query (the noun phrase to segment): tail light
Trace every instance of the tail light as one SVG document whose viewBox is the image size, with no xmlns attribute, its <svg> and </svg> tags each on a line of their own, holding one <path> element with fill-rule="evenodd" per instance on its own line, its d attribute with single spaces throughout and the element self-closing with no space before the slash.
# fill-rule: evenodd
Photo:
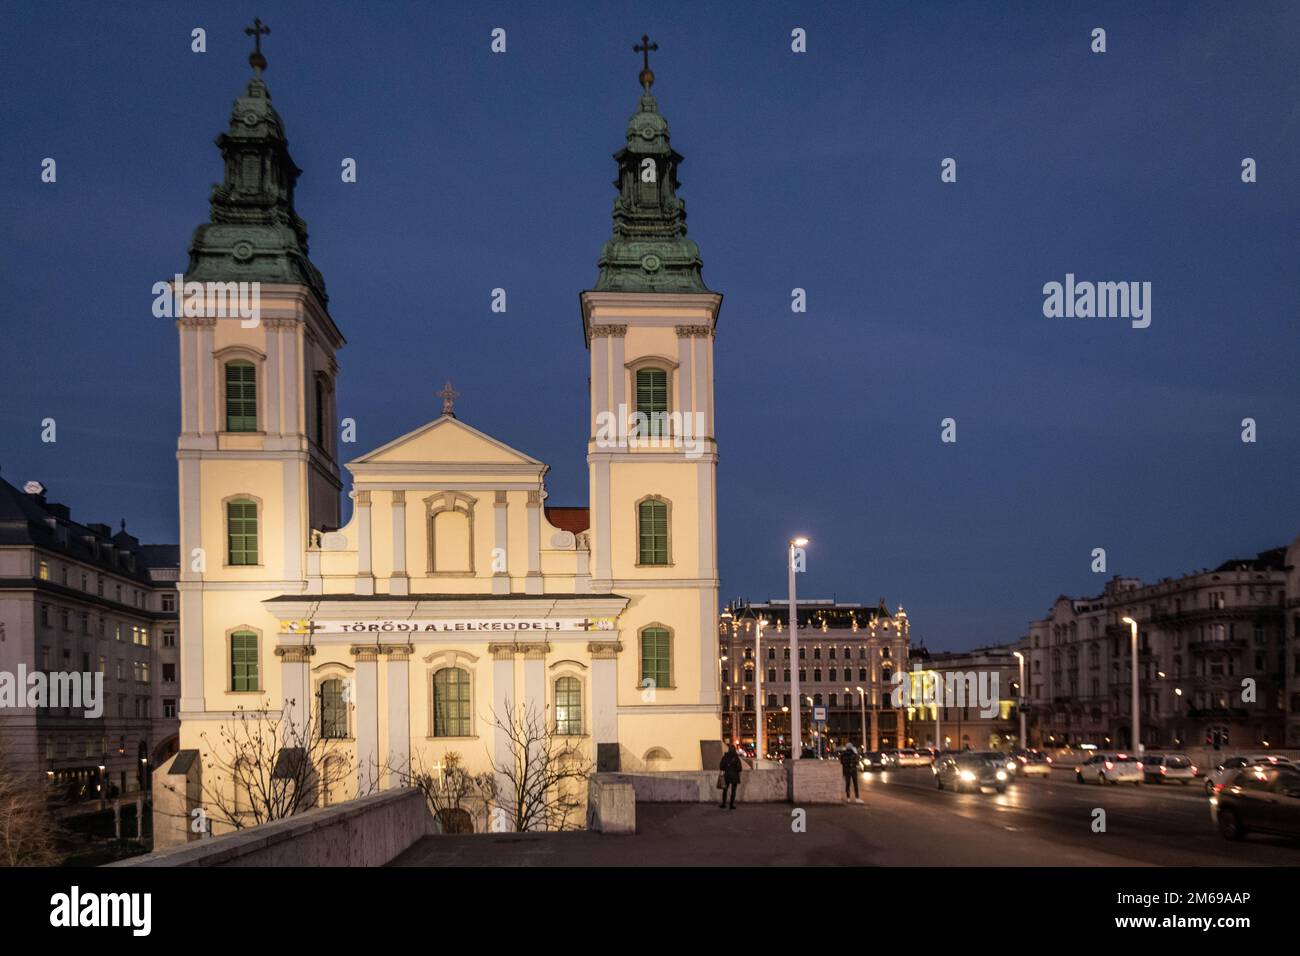
<svg viewBox="0 0 1300 956">
<path fill-rule="evenodd" d="M 1193 775 L 1194 776 L 1198 774 L 1198 768 L 1194 765 L 1190 766 L 1190 770 Z"/>
<path fill-rule="evenodd" d="M 1109 770 L 1113 769 L 1114 764 L 1110 761 L 1105 761 L 1105 770 Z"/>
<path fill-rule="evenodd" d="M 1167 768 L 1162 766 L 1160 769 L 1160 774 L 1163 775 L 1167 775 L 1168 771 Z"/>
<path fill-rule="evenodd" d="M 1140 772 L 1144 770 L 1143 765 L 1140 761 L 1137 764 L 1137 770 Z M 1161 772 L 1164 773 L 1164 768 L 1162 768 Z"/>
</svg>

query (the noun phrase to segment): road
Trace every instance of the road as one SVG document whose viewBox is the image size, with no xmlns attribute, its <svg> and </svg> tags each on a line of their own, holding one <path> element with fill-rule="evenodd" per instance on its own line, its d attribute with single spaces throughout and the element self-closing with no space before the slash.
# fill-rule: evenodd
<svg viewBox="0 0 1300 956">
<path fill-rule="evenodd" d="M 1253 835 L 1240 844 L 1223 840 L 1211 825 L 1206 796 L 1198 786 L 1077 785 L 1072 774 L 1057 770 L 1051 778 L 1015 781 L 1005 794 L 937 791 L 929 768 L 910 768 L 862 777 L 864 804 L 809 806 L 800 829 L 797 809 L 787 804 L 743 804 L 733 813 L 709 804 L 638 804 L 638 832 L 631 836 L 607 836 L 595 833 L 463 835 L 426 838 L 393 862 L 398 866 L 827 866 L 1300 866 L 1300 842 Z M 1106 832 L 1093 832 L 1094 809 L 1106 810 Z"/>
</svg>

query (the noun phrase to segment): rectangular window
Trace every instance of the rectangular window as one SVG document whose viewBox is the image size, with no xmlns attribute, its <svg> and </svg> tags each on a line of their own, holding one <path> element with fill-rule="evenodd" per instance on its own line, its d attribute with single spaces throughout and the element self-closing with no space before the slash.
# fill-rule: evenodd
<svg viewBox="0 0 1300 956">
<path fill-rule="evenodd" d="M 256 370 L 251 362 L 236 361 L 225 364 L 226 432 L 257 432 Z"/>
<path fill-rule="evenodd" d="M 257 635 L 251 632 L 236 632 L 231 635 L 231 690 L 237 692 L 258 690 L 258 658 Z"/>
<path fill-rule="evenodd" d="M 162 666 L 162 679 L 164 683 L 174 683 L 176 678 L 176 664 L 172 663 L 164 663 Z"/>
<path fill-rule="evenodd" d="M 176 593 L 168 592 L 161 595 L 161 609 L 165 612 L 174 612 L 176 609 Z"/>
<path fill-rule="evenodd" d="M 38 575 L 40 580 L 48 581 L 50 578 L 50 571 L 48 562 L 42 559 L 39 563 Z"/>
<path fill-rule="evenodd" d="M 249 566 L 258 564 L 257 504 L 248 500 L 235 500 L 227 503 L 228 544 L 228 564 L 234 566 Z"/>
<path fill-rule="evenodd" d="M 646 628 L 641 635 L 641 675 L 642 685 L 659 688 L 671 687 L 670 648 L 670 636 L 667 630 L 659 628 Z M 653 682 L 645 685 L 646 680 Z"/>
<path fill-rule="evenodd" d="M 174 631 L 168 630 L 163 631 L 162 643 L 164 647 L 175 647 L 176 643 L 176 636 Z"/>
<path fill-rule="evenodd" d="M 666 501 L 649 500 L 640 502 L 638 508 L 639 565 L 665 565 L 669 564 L 668 551 L 668 509 Z"/>
<path fill-rule="evenodd" d="M 648 437 L 666 437 L 669 433 L 667 415 L 668 406 L 667 385 L 667 372 L 663 369 L 651 368 L 638 370 L 636 374 L 636 435 Z"/>
<path fill-rule="evenodd" d="M 165 718 L 172 719 L 176 717 L 176 700 L 173 698 L 163 698 L 163 710 Z"/>
</svg>

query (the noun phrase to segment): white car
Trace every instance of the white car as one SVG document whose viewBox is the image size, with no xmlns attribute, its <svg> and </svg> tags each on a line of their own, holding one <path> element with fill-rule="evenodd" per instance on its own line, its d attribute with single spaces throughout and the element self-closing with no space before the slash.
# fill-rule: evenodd
<svg viewBox="0 0 1300 956">
<path fill-rule="evenodd" d="M 1143 757 L 1143 765 L 1146 782 L 1158 784 L 1178 782 L 1184 785 L 1190 784 L 1196 777 L 1199 771 L 1186 754 L 1173 753 L 1154 755 L 1148 754 Z"/>
<path fill-rule="evenodd" d="M 1076 782 L 1081 784 L 1091 782 L 1117 784 L 1125 781 L 1140 786 L 1144 781 L 1143 766 L 1137 758 L 1126 754 L 1115 754 L 1097 753 L 1076 768 Z"/>
<path fill-rule="evenodd" d="M 1212 796 L 1222 790 L 1226 781 L 1235 771 L 1244 767 L 1266 764 L 1270 765 L 1291 766 L 1291 761 L 1285 756 L 1271 755 L 1239 755 L 1226 758 L 1206 773 L 1205 792 Z"/>
<path fill-rule="evenodd" d="M 1021 777 L 1040 776 L 1050 777 L 1052 769 L 1052 758 L 1040 753 L 1027 753 L 1017 758 L 1020 765 L 1019 773 Z"/>
</svg>

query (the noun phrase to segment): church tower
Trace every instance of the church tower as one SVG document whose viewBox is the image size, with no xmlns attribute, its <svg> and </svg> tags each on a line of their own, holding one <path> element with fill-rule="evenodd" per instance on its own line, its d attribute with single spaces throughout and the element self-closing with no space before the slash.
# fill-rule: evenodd
<svg viewBox="0 0 1300 956">
<path fill-rule="evenodd" d="M 651 91 L 655 79 L 647 58 L 658 47 L 645 36 L 634 49 L 644 55 L 639 104 L 626 128 L 626 145 L 613 156 L 618 166 L 612 235 L 602 248 L 596 287 L 580 294 L 584 332 L 590 353 L 591 425 L 588 447 L 591 520 L 591 588 L 598 593 L 614 593 L 631 598 L 620 620 L 618 736 L 625 769 L 698 767 L 700 742 L 719 740 L 719 677 L 717 649 L 716 478 L 713 396 L 713 342 L 722 296 L 704 286 L 698 246 L 687 237 L 685 203 L 677 196 L 680 155 L 671 147 L 668 125 Z"/>
<path fill-rule="evenodd" d="M 300 171 L 291 158 L 283 124 L 262 77 L 266 64 L 259 42 L 268 29 L 258 21 L 248 31 L 258 45 L 249 60 L 254 73 L 232 108 L 228 129 L 215 139 L 223 160 L 223 181 L 212 188 L 209 222 L 198 226 L 191 242 L 188 267 L 173 296 L 185 305 L 178 314 L 182 427 L 178 442 L 181 562 L 180 607 L 182 747 L 195 747 L 205 724 L 242 706 L 255 707 L 264 696 L 276 699 L 275 620 L 253 610 L 261 599 L 304 590 L 304 555 L 313 529 L 338 527 L 340 488 L 335 422 L 336 353 L 345 342 L 329 313 L 323 279 L 308 257 L 307 227 L 294 208 L 294 190 Z M 252 308 L 231 309 L 233 300 Z"/>
</svg>

